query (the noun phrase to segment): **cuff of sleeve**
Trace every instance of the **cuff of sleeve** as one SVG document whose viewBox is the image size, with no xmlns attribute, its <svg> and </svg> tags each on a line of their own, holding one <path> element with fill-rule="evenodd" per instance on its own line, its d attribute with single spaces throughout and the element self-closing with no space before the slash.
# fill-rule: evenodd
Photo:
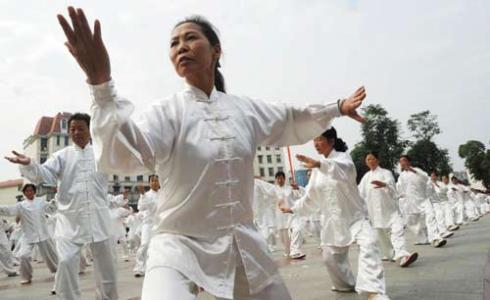
<svg viewBox="0 0 490 300">
<path fill-rule="evenodd" d="M 94 102 L 101 104 L 113 101 L 116 96 L 116 92 L 114 82 L 115 81 L 111 80 L 104 83 L 96 85 L 89 85 L 91 96 Z"/>
<path fill-rule="evenodd" d="M 323 158 L 321 158 L 320 161 L 320 165 L 319 169 L 322 173 L 327 174 L 329 170 L 330 165 L 327 159 Z"/>
<path fill-rule="evenodd" d="M 29 164 L 27 165 L 19 165 L 19 170 L 22 176 L 26 176 L 24 175 L 29 172 L 29 171 L 33 169 L 34 165 L 33 160 L 32 162 L 32 157 L 31 160 Z"/>
</svg>

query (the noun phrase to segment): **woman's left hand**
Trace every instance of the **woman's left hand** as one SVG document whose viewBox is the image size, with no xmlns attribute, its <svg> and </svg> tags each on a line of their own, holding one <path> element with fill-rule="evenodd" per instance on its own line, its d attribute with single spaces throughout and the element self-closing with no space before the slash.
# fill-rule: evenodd
<svg viewBox="0 0 490 300">
<path fill-rule="evenodd" d="M 366 96 L 366 94 L 364 86 L 362 86 L 356 90 L 351 96 L 343 101 L 341 105 L 340 110 L 342 114 L 350 117 L 355 120 L 359 122 L 363 122 L 365 120 L 362 116 L 358 114 L 357 109 L 362 103 Z"/>
<path fill-rule="evenodd" d="M 320 162 L 309 157 L 299 154 L 297 154 L 296 157 L 299 161 L 303 163 L 303 166 L 309 169 L 318 168 L 320 167 Z"/>
</svg>

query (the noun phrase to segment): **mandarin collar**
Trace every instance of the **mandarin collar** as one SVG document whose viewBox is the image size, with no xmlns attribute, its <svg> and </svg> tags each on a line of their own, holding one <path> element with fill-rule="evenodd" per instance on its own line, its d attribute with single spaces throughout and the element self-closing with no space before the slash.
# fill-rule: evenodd
<svg viewBox="0 0 490 300">
<path fill-rule="evenodd" d="M 214 86 L 212 90 L 212 91 L 209 97 L 208 97 L 206 93 L 200 89 L 186 82 L 183 84 L 185 85 L 185 89 L 184 90 L 186 94 L 190 96 L 193 100 L 203 102 L 213 102 L 217 100 L 218 96 L 218 92 Z"/>
<path fill-rule="evenodd" d="M 75 149 L 75 150 L 83 152 L 86 152 L 88 148 L 89 149 L 91 148 L 91 144 L 90 142 L 83 148 L 82 148 L 76 144 L 74 142 L 73 145 Z"/>
</svg>

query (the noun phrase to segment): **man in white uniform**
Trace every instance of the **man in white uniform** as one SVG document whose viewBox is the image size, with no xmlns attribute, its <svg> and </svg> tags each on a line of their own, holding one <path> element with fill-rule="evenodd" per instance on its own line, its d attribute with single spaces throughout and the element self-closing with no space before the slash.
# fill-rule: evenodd
<svg viewBox="0 0 490 300">
<path fill-rule="evenodd" d="M 446 245 L 447 241 L 441 237 L 438 231 L 437 224 L 432 206 L 427 195 L 427 185 L 429 178 L 425 172 L 418 168 L 412 166 L 410 157 L 407 155 L 400 156 L 400 166 L 402 170 L 397 182 L 397 187 L 400 197 L 404 198 L 407 222 L 407 227 L 415 234 L 416 238 L 415 244 L 426 244 L 430 241 L 434 247 L 438 248 Z"/>
<path fill-rule="evenodd" d="M 365 161 L 370 170 L 363 177 L 359 185 L 360 196 L 366 201 L 368 213 L 373 227 L 377 232 L 381 248 L 387 260 L 399 260 L 400 267 L 407 267 L 417 259 L 419 253 L 415 252 L 410 253 L 406 249 L 405 231 L 402 218 L 398 210 L 398 206 L 396 202 L 396 195 L 395 180 L 390 170 L 379 167 L 378 154 L 374 152 L 366 154 Z"/>
<path fill-rule="evenodd" d="M 6 220 L 0 220 L 0 271 L 4 271 L 9 277 L 13 277 L 18 275 L 16 270 L 14 264 L 15 259 L 9 246 L 9 241 L 7 237 L 6 232 L 10 227 Z"/>
<path fill-rule="evenodd" d="M 96 280 L 97 299 L 117 299 L 116 278 L 115 266 L 111 250 L 111 222 L 107 200 L 108 188 L 108 175 L 96 171 L 95 167 L 94 152 L 90 142 L 90 115 L 75 112 L 69 119 L 68 124 L 70 136 L 74 144 L 54 153 L 46 162 L 41 165 L 27 157 L 14 151 L 15 157 L 7 157 L 9 161 L 20 164 L 21 174 L 33 182 L 58 186 L 58 212 L 55 232 L 57 253 L 59 258 L 58 270 L 56 276 L 56 292 L 59 298 L 65 300 L 80 299 L 79 276 L 80 252 L 84 244 L 88 243 L 92 250 L 94 261 L 94 273 Z"/>
<path fill-rule="evenodd" d="M 55 273 L 57 269 L 58 259 L 53 242 L 50 235 L 45 216 L 46 213 L 56 210 L 56 205 L 46 201 L 45 197 L 35 197 L 36 193 L 36 186 L 33 184 L 25 184 L 22 190 L 25 199 L 13 205 L 0 205 L 0 215 L 19 216 L 25 239 L 19 251 L 20 263 L 21 284 L 31 284 L 33 270 L 31 260 L 34 248 L 37 247 L 40 254 L 46 263 L 51 272 Z"/>
<path fill-rule="evenodd" d="M 141 229 L 141 243 L 136 255 L 136 263 L 133 270 L 135 277 L 143 277 L 146 271 L 146 264 L 148 248 L 152 235 L 154 222 L 153 221 L 154 216 L 158 200 L 158 192 L 160 188 L 159 178 L 158 175 L 151 175 L 149 178 L 150 190 L 144 194 L 140 196 L 138 203 L 138 211 L 143 214 Z"/>
<path fill-rule="evenodd" d="M 259 231 L 267 242 L 270 251 L 272 252 L 276 250 L 275 246 L 276 222 L 276 212 L 275 189 L 275 185 L 269 183 L 265 181 L 255 178 L 254 181 L 253 207 L 254 215 L 254 221 Z"/>
<path fill-rule="evenodd" d="M 294 259 L 303 259 L 306 255 L 300 250 L 303 242 L 302 229 L 302 217 L 300 216 L 284 214 L 279 208 L 281 204 L 286 207 L 292 207 L 295 200 L 300 198 L 302 194 L 297 185 L 291 186 L 285 185 L 285 172 L 279 171 L 275 174 L 276 186 L 275 184 L 276 202 L 277 207 L 276 210 L 277 226 L 279 235 L 284 248 L 284 256 Z"/>
</svg>

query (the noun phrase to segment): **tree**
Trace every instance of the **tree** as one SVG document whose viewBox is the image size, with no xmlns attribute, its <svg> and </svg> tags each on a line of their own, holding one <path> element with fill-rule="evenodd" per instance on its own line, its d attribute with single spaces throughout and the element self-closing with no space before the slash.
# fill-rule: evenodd
<svg viewBox="0 0 490 300">
<path fill-rule="evenodd" d="M 414 138 L 417 140 L 430 140 L 436 135 L 440 134 L 441 132 L 440 128 L 438 124 L 436 115 L 431 115 L 429 110 L 411 115 L 407 123 L 409 129 L 412 133 Z"/>
<path fill-rule="evenodd" d="M 429 140 L 419 140 L 414 143 L 411 147 L 407 153 L 410 157 L 414 165 L 428 172 L 436 171 L 439 174 L 448 174 L 452 172 L 452 166 L 451 168 L 448 152 L 446 149 L 440 149 L 433 141 Z"/>
<path fill-rule="evenodd" d="M 410 148 L 407 153 L 411 157 L 413 165 L 419 167 L 427 172 L 437 171 L 440 174 L 449 174 L 452 170 L 447 149 L 439 148 L 432 140 L 433 137 L 442 132 L 438 124 L 436 115 L 431 115 L 429 111 L 425 111 L 411 115 L 407 123 L 409 129 L 416 141 L 410 142 Z"/>
<path fill-rule="evenodd" d="M 480 141 L 470 140 L 464 144 L 459 146 L 458 153 L 460 157 L 465 159 L 465 166 L 470 172 L 476 180 L 481 180 L 486 188 L 490 188 L 490 149 L 486 149 L 484 144 Z"/>
<path fill-rule="evenodd" d="M 378 104 L 374 105 L 369 105 L 362 109 L 365 121 L 362 125 L 362 134 L 363 140 L 354 147 L 350 154 L 356 166 L 358 176 L 358 180 L 369 170 L 364 162 L 364 158 L 367 153 L 371 151 L 375 151 L 379 153 L 380 166 L 393 171 L 394 168 L 400 156 L 407 145 L 407 141 L 400 138 L 400 125 L 398 121 L 390 118 L 386 110 L 381 105 Z"/>
</svg>

